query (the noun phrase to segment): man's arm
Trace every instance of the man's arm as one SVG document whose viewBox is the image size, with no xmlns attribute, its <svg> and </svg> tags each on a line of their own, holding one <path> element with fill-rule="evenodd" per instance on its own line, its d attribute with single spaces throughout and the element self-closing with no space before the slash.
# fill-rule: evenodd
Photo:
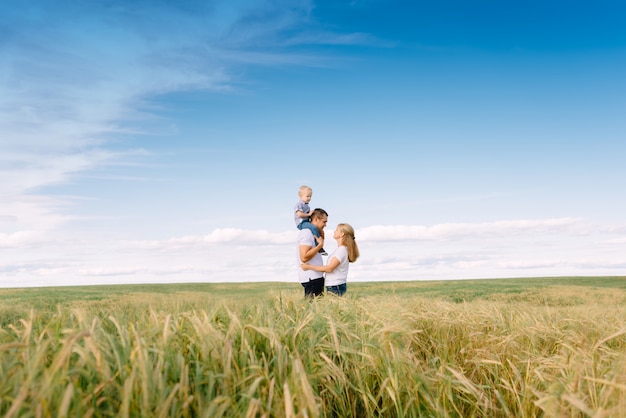
<svg viewBox="0 0 626 418">
<path fill-rule="evenodd" d="M 300 259 L 302 263 L 306 263 L 314 257 L 319 251 L 323 247 L 324 239 L 322 238 L 317 238 L 317 246 L 313 247 L 305 245 L 299 245 L 299 253 Z"/>
</svg>

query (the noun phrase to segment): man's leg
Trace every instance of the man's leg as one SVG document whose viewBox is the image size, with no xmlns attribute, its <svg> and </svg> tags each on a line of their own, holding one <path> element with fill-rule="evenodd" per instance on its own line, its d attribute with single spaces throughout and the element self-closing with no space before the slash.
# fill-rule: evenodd
<svg viewBox="0 0 626 418">
<path fill-rule="evenodd" d="M 316 296 L 319 296 L 323 294 L 324 286 L 324 277 L 316 279 L 311 280 L 307 283 L 301 283 L 304 288 L 304 296 L 312 298 Z"/>
</svg>

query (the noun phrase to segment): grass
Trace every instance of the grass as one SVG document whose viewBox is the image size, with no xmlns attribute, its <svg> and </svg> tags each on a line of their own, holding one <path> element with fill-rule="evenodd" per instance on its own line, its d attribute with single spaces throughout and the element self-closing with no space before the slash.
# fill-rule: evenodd
<svg viewBox="0 0 626 418">
<path fill-rule="evenodd" d="M 306 301 L 297 283 L 146 285 L 0 289 L 0 414 L 9 417 L 84 416 L 179 417 L 350 417 L 373 416 L 396 417 L 626 417 L 626 277 L 553 278 L 427 282 L 350 283 L 347 298 L 327 297 Z"/>
</svg>

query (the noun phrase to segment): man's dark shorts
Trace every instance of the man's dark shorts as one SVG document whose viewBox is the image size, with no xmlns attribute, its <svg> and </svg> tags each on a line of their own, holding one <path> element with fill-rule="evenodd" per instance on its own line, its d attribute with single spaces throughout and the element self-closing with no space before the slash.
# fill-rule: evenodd
<svg viewBox="0 0 626 418">
<path fill-rule="evenodd" d="M 301 283 L 304 288 L 304 293 L 305 297 L 310 297 L 319 296 L 323 294 L 324 288 L 324 278 L 323 277 L 316 279 L 309 279 L 309 283 Z"/>
</svg>

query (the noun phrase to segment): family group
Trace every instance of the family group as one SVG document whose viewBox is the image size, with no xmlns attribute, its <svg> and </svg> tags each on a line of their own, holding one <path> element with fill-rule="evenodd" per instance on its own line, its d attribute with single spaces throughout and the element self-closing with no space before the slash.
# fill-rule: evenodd
<svg viewBox="0 0 626 418">
<path fill-rule="evenodd" d="M 312 189 L 307 186 L 300 186 L 298 193 L 299 199 L 294 208 L 294 218 L 296 225 L 299 230 L 297 238 L 297 259 L 299 280 L 304 289 L 305 297 L 321 296 L 324 292 L 324 287 L 328 293 L 342 296 L 347 290 L 347 279 L 349 267 L 349 263 L 356 261 L 359 256 L 359 250 L 355 240 L 355 235 L 353 227 L 346 223 L 338 224 L 332 237 L 337 241 L 337 248 L 329 255 L 324 249 L 324 229 L 328 221 L 328 214 L 324 209 L 318 208 L 311 210 L 309 204 L 312 198 Z M 326 264 L 324 264 L 323 256 L 328 256 Z"/>
</svg>

